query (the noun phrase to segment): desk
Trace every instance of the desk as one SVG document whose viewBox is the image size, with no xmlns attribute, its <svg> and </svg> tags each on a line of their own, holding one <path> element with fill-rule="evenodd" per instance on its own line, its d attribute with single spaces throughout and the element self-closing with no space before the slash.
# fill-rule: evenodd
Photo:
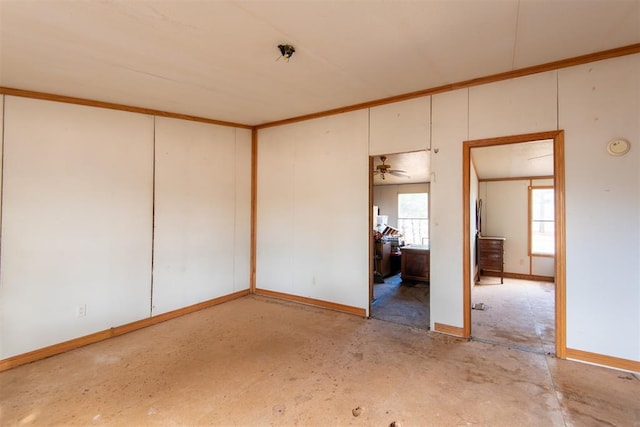
<svg viewBox="0 0 640 427">
<path fill-rule="evenodd" d="M 401 249 L 401 276 L 403 280 L 412 280 L 425 282 L 429 282 L 430 270 L 430 251 L 428 246 L 422 246 L 417 245 L 413 246 L 406 246 Z"/>
</svg>

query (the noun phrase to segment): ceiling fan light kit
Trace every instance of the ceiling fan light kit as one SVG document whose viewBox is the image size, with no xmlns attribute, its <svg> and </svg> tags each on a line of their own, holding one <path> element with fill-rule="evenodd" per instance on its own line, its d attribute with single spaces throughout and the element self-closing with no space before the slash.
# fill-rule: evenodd
<svg viewBox="0 0 640 427">
<path fill-rule="evenodd" d="M 374 175 L 380 174 L 381 179 L 385 181 L 385 174 L 389 174 L 395 176 L 409 179 L 410 177 L 405 170 L 397 170 L 391 169 L 391 165 L 386 164 L 387 156 L 380 156 L 382 164 L 376 166 L 376 168 L 373 172 Z"/>
</svg>

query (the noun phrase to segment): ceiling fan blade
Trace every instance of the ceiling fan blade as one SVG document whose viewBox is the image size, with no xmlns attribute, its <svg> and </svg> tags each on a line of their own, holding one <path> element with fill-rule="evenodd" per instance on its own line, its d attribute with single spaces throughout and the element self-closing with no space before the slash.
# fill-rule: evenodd
<svg viewBox="0 0 640 427">
<path fill-rule="evenodd" d="M 546 157 L 553 156 L 553 153 L 549 154 L 547 154 L 533 157 L 526 159 L 529 160 L 533 160 L 542 158 Z"/>
<path fill-rule="evenodd" d="M 375 175 L 379 174 L 381 172 L 378 170 L 374 170 L 373 173 Z"/>
<path fill-rule="evenodd" d="M 399 170 L 389 170 L 388 173 L 395 176 L 400 177 L 406 178 L 410 178 L 410 176 L 405 171 Z"/>
</svg>

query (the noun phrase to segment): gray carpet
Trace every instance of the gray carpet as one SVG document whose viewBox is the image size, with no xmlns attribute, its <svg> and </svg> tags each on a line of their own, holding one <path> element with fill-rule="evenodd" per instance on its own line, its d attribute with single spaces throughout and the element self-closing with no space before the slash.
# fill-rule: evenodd
<svg viewBox="0 0 640 427">
<path fill-rule="evenodd" d="M 429 297 L 429 284 L 421 282 L 412 282 L 403 283 L 399 273 L 398 275 L 387 277 L 384 283 L 374 284 L 374 301 L 372 304 L 371 317 L 377 319 L 423 329 L 429 329 L 430 316 Z"/>
</svg>

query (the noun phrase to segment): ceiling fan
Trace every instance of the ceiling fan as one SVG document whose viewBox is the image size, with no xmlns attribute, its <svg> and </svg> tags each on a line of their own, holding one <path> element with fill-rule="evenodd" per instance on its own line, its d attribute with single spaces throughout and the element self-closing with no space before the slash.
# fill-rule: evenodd
<svg viewBox="0 0 640 427">
<path fill-rule="evenodd" d="M 405 178 L 410 178 L 406 171 L 400 170 L 391 169 L 391 165 L 385 164 L 387 157 L 385 156 L 380 156 L 382 164 L 376 166 L 375 170 L 373 172 L 374 175 L 380 174 L 381 179 L 385 180 L 385 174 L 389 174 L 395 176 Z"/>
</svg>

